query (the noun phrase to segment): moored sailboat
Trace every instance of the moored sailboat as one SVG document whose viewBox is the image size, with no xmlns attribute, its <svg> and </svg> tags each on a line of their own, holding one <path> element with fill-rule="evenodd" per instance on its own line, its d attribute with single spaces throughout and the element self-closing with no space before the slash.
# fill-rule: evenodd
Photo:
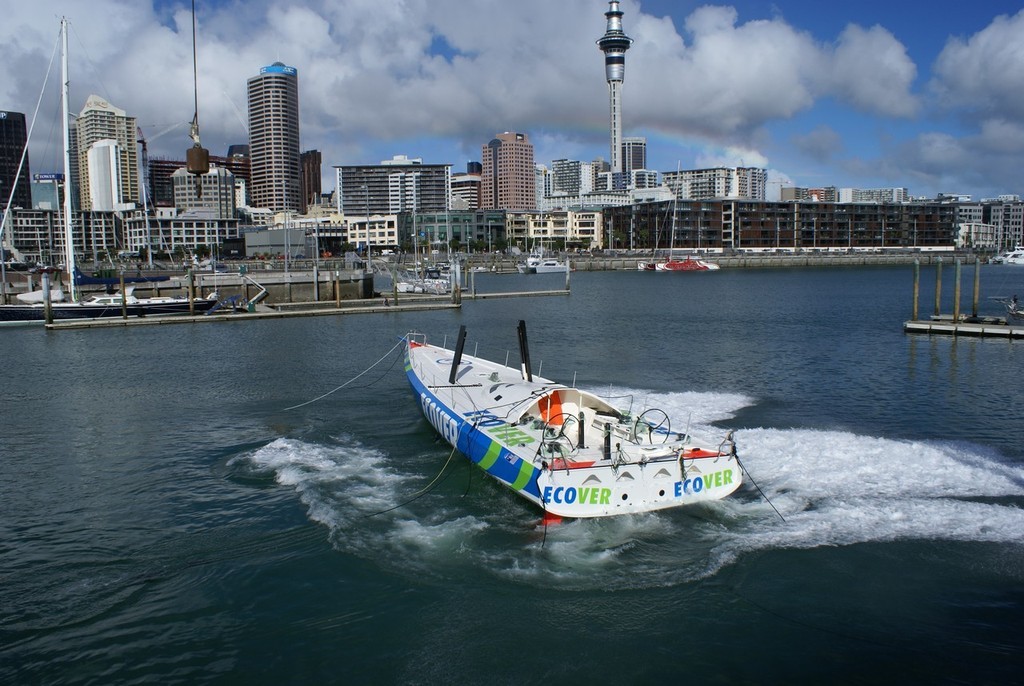
<svg viewBox="0 0 1024 686">
<path fill-rule="evenodd" d="M 205 299 L 194 299 L 187 297 L 170 297 L 136 298 L 129 289 L 123 294 L 99 294 L 87 300 L 82 300 L 78 277 L 80 273 L 76 266 L 71 216 L 71 192 L 64 192 L 62 224 L 64 233 L 65 263 L 71 276 L 68 280 L 66 297 L 55 299 L 49 286 L 44 286 L 40 296 L 15 304 L 0 304 L 0 323 L 44 323 L 48 314 L 54 320 L 192 313 L 210 311 L 217 303 L 216 293 Z M 61 58 L 62 82 L 61 97 L 63 130 L 65 179 L 71 180 L 69 111 L 68 106 L 69 96 L 67 18 L 61 18 Z"/>
<path fill-rule="evenodd" d="M 621 408 L 592 393 L 531 374 L 525 323 L 520 321 L 518 330 L 522 363 L 519 369 L 463 354 L 466 328 L 462 327 L 454 352 L 428 343 L 424 334 L 407 334 L 405 370 L 424 416 L 445 440 L 510 490 L 541 508 L 547 517 L 599 517 L 652 511 L 723 498 L 737 490 L 742 480 L 741 468 L 730 434 L 716 444 L 699 443 L 688 430 L 673 429 L 669 414 L 658 408 Z"/>
</svg>

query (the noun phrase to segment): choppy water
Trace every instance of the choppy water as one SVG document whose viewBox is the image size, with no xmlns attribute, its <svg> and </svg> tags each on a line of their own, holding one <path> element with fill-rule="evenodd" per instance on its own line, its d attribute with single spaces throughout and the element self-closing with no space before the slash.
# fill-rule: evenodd
<svg viewBox="0 0 1024 686">
<path fill-rule="evenodd" d="M 572 296 L 466 302 L 462 310 L 57 333 L 21 329 L 0 332 L 7 371 L 0 434 L 0 602 L 0 681 L 7 683 L 661 683 L 681 681 L 743 683 L 1014 683 L 1024 665 L 1024 450 L 1019 444 L 1021 342 L 905 336 L 900 327 L 910 313 L 911 271 L 907 267 L 680 274 L 574 273 Z M 770 504 L 751 483 L 727 501 L 681 510 L 537 528 L 538 512 L 483 476 L 436 438 L 410 396 L 395 346 L 408 329 L 452 341 L 460 323 L 469 329 L 468 351 L 501 360 L 515 344 L 515 321 L 527 319 L 535 371 L 646 407 L 657 406 L 712 437 L 734 427 L 741 458 Z M 999 312 L 986 297 L 1024 291 L 1024 268 L 983 267 L 982 313 Z M 559 287 L 564 276 L 484 276 L 479 290 Z M 922 312 L 931 310 L 930 272 L 924 272 Z"/>
</svg>

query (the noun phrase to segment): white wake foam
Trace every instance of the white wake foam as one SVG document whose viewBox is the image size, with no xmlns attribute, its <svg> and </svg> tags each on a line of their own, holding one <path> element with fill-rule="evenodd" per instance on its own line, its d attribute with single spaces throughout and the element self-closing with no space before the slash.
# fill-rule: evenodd
<svg viewBox="0 0 1024 686">
<path fill-rule="evenodd" d="M 640 587 L 680 583 L 710 575 L 747 553 L 780 548 L 807 548 L 912 539 L 1001 542 L 1018 540 L 1024 525 L 1024 469 L 977 445 L 893 440 L 838 431 L 757 428 L 738 430 L 735 435 L 741 461 L 785 521 L 760 496 L 748 478 L 742 491 L 721 502 L 645 515 L 570 521 L 542 530 L 536 509 L 469 466 L 457 453 L 447 468 L 457 474 L 453 482 L 415 498 L 429 486 L 450 452 L 443 444 L 425 443 L 402 455 L 388 455 L 343 436 L 327 446 L 282 438 L 239 458 L 259 470 L 269 471 L 280 484 L 292 487 L 307 506 L 310 518 L 328 527 L 335 547 L 417 575 L 439 576 L 468 565 L 516 582 L 582 588 L 614 583 Z M 635 408 L 659 407 L 709 440 L 717 440 L 725 433 L 711 423 L 728 418 L 751 401 L 740 395 L 690 393 L 642 394 L 633 390 Z M 468 499 L 458 491 L 469 477 L 473 486 Z"/>
</svg>

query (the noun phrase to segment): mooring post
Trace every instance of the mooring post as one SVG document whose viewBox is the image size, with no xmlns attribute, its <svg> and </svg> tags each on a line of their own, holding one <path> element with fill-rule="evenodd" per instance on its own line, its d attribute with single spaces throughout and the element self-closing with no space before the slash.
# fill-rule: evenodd
<svg viewBox="0 0 1024 686">
<path fill-rule="evenodd" d="M 972 310 L 972 317 L 977 318 L 978 314 L 978 308 L 980 289 L 980 258 L 976 257 L 975 261 L 974 276 L 974 284 Z"/>
<path fill-rule="evenodd" d="M 955 258 L 955 290 L 954 294 L 953 323 L 959 322 L 960 310 L 961 286 L 961 278 L 962 264 L 960 258 Z"/>
<path fill-rule="evenodd" d="M 940 256 L 936 261 L 936 271 L 935 294 L 934 313 L 937 318 L 940 314 L 941 288 L 942 264 L 942 259 Z"/>
<path fill-rule="evenodd" d="M 571 274 L 570 265 L 570 258 L 566 254 L 565 275 L 565 290 L 568 291 L 570 290 L 570 272 Z"/>
<path fill-rule="evenodd" d="M 127 297 L 123 269 L 119 275 L 119 280 L 121 299 L 121 310 L 123 319 L 127 319 Z"/>
<path fill-rule="evenodd" d="M 194 273 L 191 267 L 188 270 L 188 291 L 189 314 L 193 316 L 195 315 L 195 307 L 194 303 L 195 299 L 195 288 Z"/>
<path fill-rule="evenodd" d="M 919 259 L 915 258 L 914 263 L 913 300 L 912 317 L 912 321 L 917 321 L 919 313 L 919 299 L 920 277 L 920 263 Z"/>
<path fill-rule="evenodd" d="M 43 272 L 42 277 L 42 284 L 44 303 L 44 320 L 45 324 L 49 325 L 53 323 L 53 319 L 51 293 L 51 289 L 49 275 L 47 272 Z"/>
</svg>

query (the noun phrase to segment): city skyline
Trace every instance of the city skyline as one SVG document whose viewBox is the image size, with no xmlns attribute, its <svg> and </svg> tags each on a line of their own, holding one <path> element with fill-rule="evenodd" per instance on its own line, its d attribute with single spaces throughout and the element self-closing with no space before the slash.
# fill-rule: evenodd
<svg viewBox="0 0 1024 686">
<path fill-rule="evenodd" d="M 648 167 L 660 172 L 722 165 L 767 168 L 770 199 L 784 182 L 806 187 L 907 187 L 914 196 L 961 192 L 977 199 L 1024 192 L 1018 156 L 1024 145 L 1024 57 L 1013 52 L 1024 30 L 1024 13 L 1016 3 L 996 0 L 971 6 L 940 0 L 924 11 L 871 0 L 825 11 L 806 0 L 716 3 L 620 0 L 624 24 L 633 43 L 623 89 L 623 136 L 646 136 Z M 300 148 L 322 150 L 324 190 L 332 189 L 332 165 L 374 164 L 400 154 L 462 170 L 498 131 L 521 131 L 530 137 L 538 164 L 560 159 L 608 159 L 608 89 L 598 40 L 606 29 L 607 0 L 507 3 L 410 3 L 248 2 L 243 13 L 231 2 L 198 0 L 199 117 L 203 143 L 215 156 L 246 140 L 245 83 L 261 67 L 279 60 L 302 72 Z M 97 0 L 87 7 L 69 0 L 46 0 L 14 6 L 0 31 L 8 48 L 8 67 L 0 78 L 0 109 L 32 114 L 63 13 L 71 22 L 71 84 L 73 112 L 93 91 L 136 118 L 148 142 L 150 156 L 184 157 L 192 109 L 191 8 L 183 2 L 128 3 L 123 0 Z M 46 108 L 55 98 L 45 97 L 30 150 L 33 173 L 59 170 L 59 146 Z"/>
</svg>

